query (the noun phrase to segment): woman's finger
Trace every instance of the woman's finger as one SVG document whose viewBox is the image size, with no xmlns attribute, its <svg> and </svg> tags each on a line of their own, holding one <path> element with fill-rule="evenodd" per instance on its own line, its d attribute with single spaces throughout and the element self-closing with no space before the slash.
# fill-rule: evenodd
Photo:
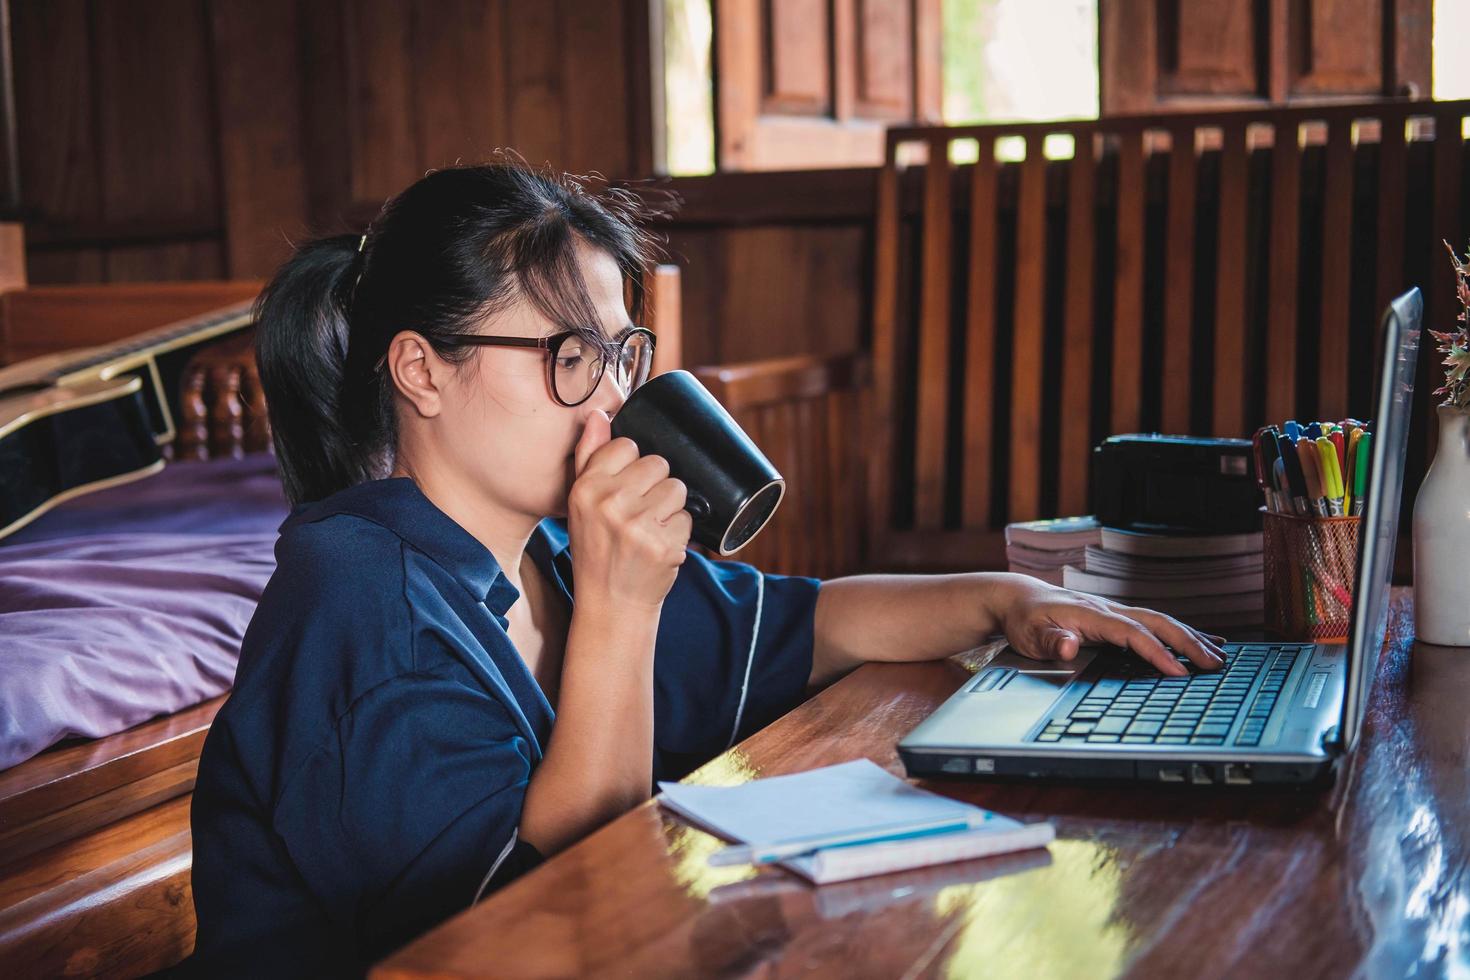
<svg viewBox="0 0 1470 980">
<path fill-rule="evenodd" d="M 1179 663 L 1159 639 L 1143 623 L 1118 613 L 1110 612 L 1096 612 L 1089 615 L 1085 622 L 1084 630 L 1089 636 L 1129 650 L 1164 673 L 1173 676 L 1186 676 L 1189 672 L 1185 666 Z"/>
<path fill-rule="evenodd" d="M 1154 636 L 1166 643 L 1176 652 L 1183 655 L 1203 669 L 1216 670 L 1224 664 L 1223 650 L 1217 653 L 1209 649 L 1205 642 L 1191 630 L 1172 617 L 1145 608 L 1124 607 L 1121 611 L 1123 615 L 1140 623 L 1151 631 Z"/>
</svg>

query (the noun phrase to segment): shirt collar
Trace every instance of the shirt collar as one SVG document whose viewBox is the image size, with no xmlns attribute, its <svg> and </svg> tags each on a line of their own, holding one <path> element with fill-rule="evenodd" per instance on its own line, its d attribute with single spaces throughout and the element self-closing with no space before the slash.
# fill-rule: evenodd
<svg viewBox="0 0 1470 980">
<path fill-rule="evenodd" d="M 410 478 L 399 477 L 365 482 L 346 489 L 324 499 L 297 506 L 280 529 L 284 532 L 295 525 L 315 522 L 337 514 L 356 516 L 384 527 L 441 566 L 496 615 L 502 618 L 521 594 L 507 578 L 490 550 L 429 500 Z M 563 526 L 549 519 L 539 523 L 528 543 L 528 550 L 545 571 L 548 558 L 557 567 L 567 562 L 568 539 Z"/>
</svg>

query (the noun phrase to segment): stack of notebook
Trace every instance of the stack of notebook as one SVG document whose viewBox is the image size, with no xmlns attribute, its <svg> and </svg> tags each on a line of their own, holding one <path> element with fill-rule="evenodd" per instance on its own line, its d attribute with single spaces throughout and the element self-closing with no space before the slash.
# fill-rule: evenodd
<svg viewBox="0 0 1470 980">
<path fill-rule="evenodd" d="M 1090 517 L 1013 524 L 1007 528 L 1007 552 L 1010 568 L 1073 589 L 1160 611 L 1202 628 L 1258 627 L 1264 619 L 1262 535 L 1258 532 L 1234 534 L 1157 534 L 1096 526 Z"/>
<path fill-rule="evenodd" d="M 659 803 L 679 816 L 737 844 L 709 855 L 710 865 L 778 864 L 813 882 L 820 884 L 1047 846 L 1055 836 L 1049 823 L 1025 823 L 911 785 L 865 758 L 805 772 L 765 778 L 730 787 L 660 783 Z"/>
<path fill-rule="evenodd" d="M 1012 523 L 1005 528 L 1006 552 L 1009 570 L 1030 575 L 1052 584 L 1061 585 L 1063 581 L 1063 570 L 1067 565 L 1082 566 L 1085 548 L 1101 544 L 1101 527 L 1092 516 L 1075 517 Z"/>
</svg>

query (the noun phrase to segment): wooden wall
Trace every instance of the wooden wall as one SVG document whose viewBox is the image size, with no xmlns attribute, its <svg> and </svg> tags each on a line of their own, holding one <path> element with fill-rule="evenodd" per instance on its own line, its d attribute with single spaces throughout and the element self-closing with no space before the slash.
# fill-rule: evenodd
<svg viewBox="0 0 1470 980">
<path fill-rule="evenodd" d="M 513 146 L 529 160 L 576 172 L 647 174 L 653 169 L 648 0 L 74 0 L 9 0 L 14 65 L 21 221 L 27 226 L 29 274 L 35 283 L 267 276 L 293 237 L 342 225 L 347 216 L 369 211 L 431 167 L 480 158 L 499 146 Z"/>
</svg>

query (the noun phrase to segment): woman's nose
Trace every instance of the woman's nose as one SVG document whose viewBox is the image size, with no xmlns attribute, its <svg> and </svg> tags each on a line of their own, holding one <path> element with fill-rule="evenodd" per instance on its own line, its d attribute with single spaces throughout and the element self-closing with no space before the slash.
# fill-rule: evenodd
<svg viewBox="0 0 1470 980">
<path fill-rule="evenodd" d="M 627 395 L 616 382 L 610 371 L 604 373 L 588 403 L 591 408 L 604 410 L 611 419 L 627 400 Z"/>
</svg>

